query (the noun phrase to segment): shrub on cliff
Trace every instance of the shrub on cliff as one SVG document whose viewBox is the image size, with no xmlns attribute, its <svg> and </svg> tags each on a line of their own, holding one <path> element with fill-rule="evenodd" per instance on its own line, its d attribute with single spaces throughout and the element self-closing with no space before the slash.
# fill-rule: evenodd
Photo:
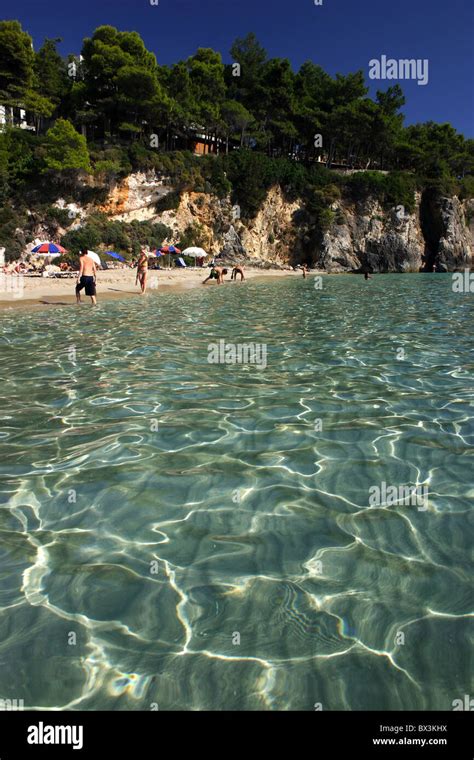
<svg viewBox="0 0 474 760">
<path fill-rule="evenodd" d="M 233 200 L 241 206 L 241 213 L 244 218 L 251 218 L 256 215 L 266 197 L 268 190 L 273 186 L 280 186 L 287 200 L 310 199 L 315 188 L 325 190 L 325 206 L 340 197 L 339 186 L 341 182 L 338 175 L 322 166 L 313 164 L 308 167 L 301 163 L 285 158 L 272 158 L 260 153 L 247 150 L 240 150 L 223 159 L 232 187 Z"/>
<path fill-rule="evenodd" d="M 9 129 L 0 135 L 0 192 L 3 192 L 5 200 L 8 196 L 13 196 L 23 192 L 25 185 L 29 187 L 37 183 L 37 178 L 41 165 L 40 157 L 42 145 L 34 135 L 19 129 Z"/>
<path fill-rule="evenodd" d="M 44 171 L 57 178 L 64 181 L 76 177 L 79 170 L 88 173 L 92 171 L 88 149 L 85 137 L 78 133 L 69 121 L 62 119 L 58 119 L 53 127 L 46 134 L 44 162 Z"/>
<path fill-rule="evenodd" d="M 103 214 L 93 214 L 85 224 L 65 234 L 60 243 L 72 253 L 76 255 L 81 248 L 114 250 L 121 253 L 137 255 L 144 246 L 151 248 L 161 246 L 162 242 L 172 234 L 172 230 L 165 225 L 146 221 L 142 222 L 135 220 L 130 223 L 121 222 L 114 220 L 110 220 Z"/>
<path fill-rule="evenodd" d="M 90 222 L 68 232 L 62 236 L 61 244 L 75 257 L 81 249 L 85 248 L 93 250 L 102 242 L 101 231 L 97 224 Z"/>
<path fill-rule="evenodd" d="M 467 176 L 460 181 L 459 196 L 461 200 L 465 200 L 469 199 L 474 198 L 474 176 Z"/>
<path fill-rule="evenodd" d="M 155 205 L 155 210 L 157 214 L 161 214 L 163 212 L 167 210 L 174 210 L 178 209 L 180 201 L 181 195 L 180 191 L 172 191 L 163 196 L 159 198 Z"/>
<path fill-rule="evenodd" d="M 385 174 L 374 171 L 359 172 L 352 175 L 344 182 L 344 192 L 352 201 L 362 201 L 370 197 L 377 199 L 387 208 L 402 204 L 409 213 L 414 212 L 415 204 L 415 191 L 417 183 L 414 175 L 408 173 L 396 172 Z"/>
<path fill-rule="evenodd" d="M 123 177 L 127 175 L 131 172 L 133 167 L 128 154 L 127 150 L 118 145 L 113 146 L 91 146 L 90 156 L 93 163 L 94 174 L 101 179 L 107 182 L 117 177 Z"/>
<path fill-rule="evenodd" d="M 240 206 L 242 218 L 253 218 L 258 212 L 266 196 L 268 190 L 274 182 L 273 161 L 263 154 L 246 150 L 240 150 L 228 156 L 226 162 L 227 174 L 232 186 L 233 201 Z"/>
<path fill-rule="evenodd" d="M 186 248 L 191 246 L 206 247 L 208 241 L 205 233 L 201 225 L 197 224 L 187 225 L 179 240 L 178 246 L 181 250 L 185 250 Z"/>
<path fill-rule="evenodd" d="M 9 261 L 18 259 L 22 253 L 25 246 L 31 239 L 31 235 L 26 232 L 28 226 L 28 222 L 26 212 L 15 210 L 8 206 L 4 206 L 0 211 L 0 247 L 5 247 L 6 251 L 6 260 Z"/>
<path fill-rule="evenodd" d="M 402 172 L 392 172 L 384 176 L 383 190 L 384 194 L 384 204 L 391 207 L 399 205 L 403 205 L 405 209 L 408 213 L 413 213 L 415 209 L 415 193 L 417 182 L 415 176 L 411 174 Z"/>
<path fill-rule="evenodd" d="M 232 186 L 227 176 L 225 169 L 225 160 L 220 156 L 216 156 L 208 155 L 201 158 L 201 172 L 207 183 L 210 192 L 221 198 L 228 196 L 231 192 Z"/>
<path fill-rule="evenodd" d="M 52 206 L 47 208 L 44 215 L 44 219 L 48 227 L 50 237 L 54 238 L 57 232 L 59 227 L 68 228 L 74 221 L 74 216 L 70 216 L 68 209 Z"/>
</svg>

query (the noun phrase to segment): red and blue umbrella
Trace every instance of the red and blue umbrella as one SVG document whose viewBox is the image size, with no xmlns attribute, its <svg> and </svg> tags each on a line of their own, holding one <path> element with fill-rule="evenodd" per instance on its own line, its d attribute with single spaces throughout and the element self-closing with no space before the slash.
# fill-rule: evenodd
<svg viewBox="0 0 474 760">
<path fill-rule="evenodd" d="M 168 255 L 168 266 L 170 262 L 170 258 L 169 258 L 171 254 L 176 255 L 180 254 L 181 250 L 175 246 L 173 245 L 169 245 L 171 246 L 162 246 L 156 253 L 157 257 L 159 255 Z"/>
<path fill-rule="evenodd" d="M 66 253 L 66 249 L 59 245 L 51 242 L 43 242 L 36 246 L 32 249 L 32 253 L 48 256 L 58 256 Z"/>
</svg>

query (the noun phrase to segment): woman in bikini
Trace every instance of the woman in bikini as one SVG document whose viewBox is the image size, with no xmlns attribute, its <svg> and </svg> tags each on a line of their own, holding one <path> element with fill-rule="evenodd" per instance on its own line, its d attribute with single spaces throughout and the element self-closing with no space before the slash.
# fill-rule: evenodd
<svg viewBox="0 0 474 760">
<path fill-rule="evenodd" d="M 140 257 L 139 257 L 137 265 L 137 270 L 136 283 L 134 284 L 140 283 L 141 290 L 141 294 L 145 294 L 146 290 L 147 277 L 148 267 L 148 258 L 145 252 L 141 251 Z"/>
</svg>

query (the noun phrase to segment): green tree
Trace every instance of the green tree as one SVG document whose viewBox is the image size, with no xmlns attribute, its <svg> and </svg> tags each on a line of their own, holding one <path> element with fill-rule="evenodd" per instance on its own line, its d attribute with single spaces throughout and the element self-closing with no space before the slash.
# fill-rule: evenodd
<svg viewBox="0 0 474 760">
<path fill-rule="evenodd" d="M 63 119 L 58 119 L 55 124 L 46 134 L 46 152 L 44 158 L 45 171 L 56 174 L 59 180 L 63 181 L 75 177 L 78 171 L 91 172 L 89 152 L 85 138 L 77 132 L 71 122 Z"/>
<path fill-rule="evenodd" d="M 34 79 L 34 55 L 31 36 L 22 30 L 21 24 L 17 21 L 0 21 L 0 103 L 6 107 L 24 106 L 24 100 L 32 88 Z"/>
<path fill-rule="evenodd" d="M 221 107 L 225 98 L 226 88 L 224 77 L 224 67 L 220 54 L 208 48 L 199 48 L 196 54 L 187 60 L 191 85 L 193 89 L 193 97 L 197 105 L 197 118 L 199 123 L 195 126 L 203 128 L 208 135 L 216 134 L 221 120 Z"/>
<path fill-rule="evenodd" d="M 40 49 L 35 55 L 34 67 L 35 81 L 35 90 L 38 95 L 48 101 L 52 104 L 53 112 L 58 109 L 65 99 L 71 88 L 71 80 L 68 76 L 66 63 L 57 51 L 57 44 L 62 41 L 59 39 L 46 39 Z"/>
<path fill-rule="evenodd" d="M 85 89 L 85 99 L 97 113 L 102 121 L 105 133 L 115 134 L 121 123 L 134 123 L 140 130 L 150 108 L 156 109 L 157 104 L 164 96 L 157 79 L 158 67 L 154 54 L 147 50 L 139 34 L 135 32 L 121 32 L 111 26 L 102 26 L 95 30 L 92 38 L 85 40 L 82 48 Z"/>
<path fill-rule="evenodd" d="M 295 108 L 294 121 L 297 128 L 301 151 L 304 157 L 312 158 L 317 155 L 324 153 L 324 145 L 320 147 L 315 139 L 316 135 L 322 134 L 327 122 L 327 114 L 330 107 L 330 95 L 333 82 L 331 78 L 321 67 L 309 62 L 305 62 L 296 75 L 294 82 Z"/>
<path fill-rule="evenodd" d="M 265 64 L 262 80 L 262 84 L 265 93 L 255 115 L 262 125 L 265 135 L 265 142 L 268 146 L 269 154 L 281 155 L 290 152 L 298 133 L 295 124 L 294 74 L 288 59 L 272 59 Z"/>
<path fill-rule="evenodd" d="M 62 41 L 59 39 L 46 39 L 40 49 L 35 55 L 35 64 L 34 66 L 37 84 L 36 89 L 38 93 L 51 101 L 57 107 L 65 95 L 69 88 L 70 82 L 67 73 L 67 67 L 66 63 L 57 51 L 57 44 Z"/>
<path fill-rule="evenodd" d="M 229 145 L 229 139 L 231 136 L 238 135 L 240 140 L 241 147 L 244 141 L 245 131 L 252 122 L 253 118 L 249 111 L 240 102 L 233 100 L 225 100 L 221 107 L 221 115 L 222 131 L 226 139 L 226 153 L 228 153 Z"/>
<path fill-rule="evenodd" d="M 256 113 L 261 99 L 265 95 L 262 81 L 267 55 L 266 51 L 252 32 L 245 37 L 236 39 L 232 45 L 230 52 L 233 62 L 240 65 L 240 72 L 232 64 L 226 68 L 226 80 L 228 88 L 228 98 L 241 102 L 251 114 Z"/>
</svg>

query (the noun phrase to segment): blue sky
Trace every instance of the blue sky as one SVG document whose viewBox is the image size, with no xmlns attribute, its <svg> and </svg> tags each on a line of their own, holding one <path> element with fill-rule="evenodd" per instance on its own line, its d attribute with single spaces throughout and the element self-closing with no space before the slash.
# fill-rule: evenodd
<svg viewBox="0 0 474 760">
<path fill-rule="evenodd" d="M 425 120 L 448 121 L 467 136 L 474 137 L 473 70 L 474 0 L 323 0 L 323 6 L 315 6 L 314 0 L 159 0 L 156 7 L 147 0 L 0 0 L 0 19 L 17 18 L 33 37 L 37 49 L 45 37 L 62 37 L 61 53 L 80 52 L 82 40 L 101 24 L 112 24 L 121 30 L 137 30 L 162 65 L 190 56 L 199 47 L 211 47 L 221 52 L 225 61 L 230 62 L 229 49 L 234 39 L 253 30 L 271 57 L 288 57 L 296 70 L 305 60 L 312 60 L 331 74 L 363 70 L 372 95 L 378 89 L 385 89 L 395 81 L 372 82 L 368 78 L 368 64 L 371 59 L 380 57 L 425 59 L 429 60 L 429 83 L 423 86 L 411 81 L 399 81 L 408 101 L 404 109 L 407 124 Z"/>
</svg>

